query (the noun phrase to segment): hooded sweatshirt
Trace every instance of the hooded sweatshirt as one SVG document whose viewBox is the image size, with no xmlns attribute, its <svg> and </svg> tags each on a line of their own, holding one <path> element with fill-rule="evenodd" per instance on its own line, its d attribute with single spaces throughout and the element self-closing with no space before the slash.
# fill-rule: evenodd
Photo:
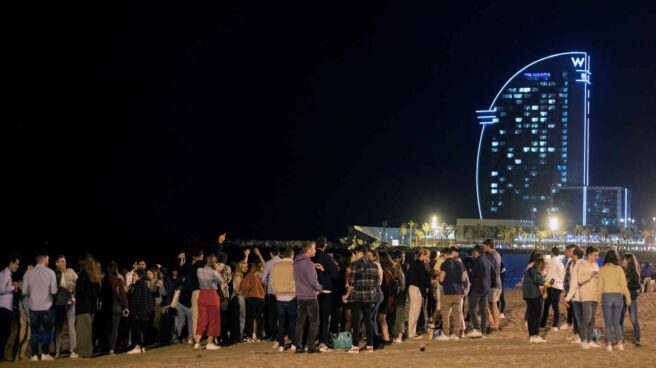
<svg viewBox="0 0 656 368">
<path fill-rule="evenodd" d="M 314 264 L 309 257 L 308 257 L 304 253 L 297 255 L 294 261 L 294 275 L 297 299 L 301 300 L 316 299 L 318 294 L 322 291 L 322 285 L 319 283 L 316 270 Z"/>
</svg>

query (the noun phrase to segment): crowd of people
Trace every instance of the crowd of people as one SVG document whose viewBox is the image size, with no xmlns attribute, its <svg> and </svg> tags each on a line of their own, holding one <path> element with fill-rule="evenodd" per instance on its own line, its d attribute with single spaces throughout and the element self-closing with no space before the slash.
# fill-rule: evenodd
<svg viewBox="0 0 656 368">
<path fill-rule="evenodd" d="M 374 250 L 358 245 L 347 254 L 328 253 L 326 237 L 304 242 L 301 249 L 270 247 L 267 261 L 258 248 L 241 250 L 237 259 L 230 260 L 222 246 L 226 234 L 219 237 L 217 246 L 205 251 L 200 247 L 179 251 L 171 266 L 148 266 L 146 258 L 135 259 L 130 270 L 123 269 L 113 260 L 104 267 L 89 254 L 82 257 L 76 270 L 68 268 L 65 255 L 55 256 L 53 270 L 47 252 L 38 253 L 35 265 L 28 265 L 21 281 L 12 277 L 22 265 L 18 255 L 6 256 L 0 276 L 0 350 L 3 359 L 15 360 L 26 355 L 32 360 L 50 360 L 63 357 L 88 358 L 103 354 L 140 354 L 152 347 L 178 343 L 212 351 L 228 345 L 269 340 L 277 352 L 326 353 L 332 351 L 335 337 L 346 331 L 352 334 L 348 353 L 372 353 L 390 344 L 424 338 L 455 341 L 465 338 L 484 338 L 500 331 L 505 307 L 503 288 L 504 265 L 493 241 L 489 239 L 463 253 L 451 246 L 438 251 L 421 248 L 411 253 L 395 250 Z M 540 327 L 546 328 L 549 312 L 553 308 L 552 330 L 573 329 L 571 340 L 585 349 L 599 347 L 594 336 L 596 309 L 601 301 L 606 329 L 607 350 L 623 350 L 622 321 L 627 313 L 633 325 L 636 345 L 640 343 L 637 297 L 642 288 L 640 267 L 634 255 L 627 253 L 620 258 L 615 251 L 606 252 L 602 268 L 597 267 L 598 250 L 591 246 L 583 250 L 574 244 L 565 248 L 566 264 L 555 247 L 549 256 L 533 252 L 522 281 L 523 296 L 526 302 L 526 322 L 530 344 L 547 342 L 540 334 Z M 568 301 L 567 322 L 561 326 L 559 319 L 561 299 Z M 14 336 L 13 357 L 4 356 L 9 335 Z"/>
<path fill-rule="evenodd" d="M 523 296 L 527 306 L 526 315 L 530 343 L 545 343 L 545 339 L 539 335 L 540 327 L 545 328 L 550 308 L 553 308 L 552 331 L 572 330 L 571 343 L 580 344 L 582 349 L 601 348 L 596 330 L 596 321 L 597 309 L 601 306 L 604 320 L 606 349 L 624 351 L 624 318 L 628 312 L 633 329 L 635 346 L 640 346 L 640 328 L 638 318 L 638 296 L 642 291 L 640 264 L 633 253 L 625 253 L 620 257 L 616 250 L 610 250 L 605 253 L 602 267 L 598 266 L 599 250 L 593 246 L 589 246 L 584 249 L 574 244 L 566 245 L 564 254 L 566 261 L 565 265 L 559 257 L 560 250 L 555 246 L 548 257 L 537 251 L 532 253 L 522 283 Z M 563 326 L 559 326 L 559 306 L 562 293 L 567 304 L 567 321 Z"/>
</svg>

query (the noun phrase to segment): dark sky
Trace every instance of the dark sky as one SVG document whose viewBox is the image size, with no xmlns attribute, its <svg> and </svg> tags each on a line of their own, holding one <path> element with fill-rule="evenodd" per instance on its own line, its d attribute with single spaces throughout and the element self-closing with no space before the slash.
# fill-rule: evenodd
<svg viewBox="0 0 656 368">
<path fill-rule="evenodd" d="M 473 111 L 487 106 L 506 79 L 529 62 L 555 52 L 587 50 L 592 57 L 591 124 L 591 184 L 628 186 L 633 192 L 634 215 L 639 219 L 656 216 L 656 3 L 608 6 L 595 2 L 532 5 L 524 1 L 439 2 L 379 1 L 312 2 L 236 1 L 183 2 L 151 2 L 87 3 L 83 5 L 51 4 L 39 9 L 17 9 L 12 17 L 21 23 L 10 32 L 4 55 L 9 61 L 11 125 L 5 160 L 5 228 L 13 245 L 32 246 L 47 240 L 59 247 L 102 248 L 119 251 L 189 238 L 211 239 L 222 228 L 233 238 L 301 239 L 323 234 L 333 238 L 344 234 L 349 223 L 376 225 L 387 218 L 393 226 L 408 220 L 425 221 L 434 213 L 452 223 L 458 217 L 476 217 L 474 166 L 479 129 Z"/>
</svg>

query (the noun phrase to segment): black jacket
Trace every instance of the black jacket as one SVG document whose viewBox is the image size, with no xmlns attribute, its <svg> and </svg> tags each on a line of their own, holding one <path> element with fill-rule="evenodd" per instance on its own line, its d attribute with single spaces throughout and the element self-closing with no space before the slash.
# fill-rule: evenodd
<svg viewBox="0 0 656 368">
<path fill-rule="evenodd" d="M 324 267 L 324 271 L 317 270 L 318 279 L 322 286 L 323 290 L 327 290 L 334 291 L 335 287 L 334 282 L 339 278 L 339 272 L 337 266 L 332 258 L 325 253 L 325 252 L 321 250 L 317 250 L 315 257 L 315 262 L 320 264 Z"/>
<path fill-rule="evenodd" d="M 154 310 L 154 299 L 145 279 L 141 279 L 130 287 L 129 296 L 130 314 L 135 318 L 147 318 Z"/>
<path fill-rule="evenodd" d="M 76 315 L 91 313 L 96 313 L 98 305 L 98 300 L 100 296 L 100 284 L 92 283 L 88 274 L 84 269 L 78 275 L 75 292 L 76 304 Z"/>
<path fill-rule="evenodd" d="M 430 286 L 430 272 L 426 270 L 426 265 L 421 261 L 417 259 L 411 263 L 408 271 L 406 277 L 406 286 L 415 285 L 420 290 L 422 297 L 426 297 L 428 290 Z"/>
</svg>

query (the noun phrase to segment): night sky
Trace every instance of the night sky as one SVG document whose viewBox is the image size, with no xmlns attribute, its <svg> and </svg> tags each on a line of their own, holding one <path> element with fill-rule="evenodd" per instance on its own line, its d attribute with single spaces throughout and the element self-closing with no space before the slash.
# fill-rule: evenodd
<svg viewBox="0 0 656 368">
<path fill-rule="evenodd" d="M 185 238 L 212 240 L 219 231 L 228 231 L 230 238 L 261 239 L 305 239 L 324 234 L 333 239 L 344 234 L 349 224 L 378 225 L 385 218 L 394 226 L 409 220 L 428 221 L 432 213 L 449 222 L 477 215 L 474 176 L 479 129 L 474 110 L 487 107 L 503 83 L 518 69 L 538 58 L 562 51 L 586 51 L 592 56 L 591 123 L 591 185 L 627 185 L 633 192 L 634 218 L 651 220 L 656 212 L 656 3 L 651 1 L 611 7 L 594 2 L 533 5 L 525 1 L 438 2 L 380 1 L 315 2 L 229 1 L 163 3 L 155 2 L 56 4 L 5 13 L 21 23 L 10 31 L 4 53 L 9 84 L 10 133 L 5 146 L 4 229 L 11 246 L 34 250 L 47 240 L 50 247 L 71 251 L 130 252 L 171 245 Z"/>
</svg>

